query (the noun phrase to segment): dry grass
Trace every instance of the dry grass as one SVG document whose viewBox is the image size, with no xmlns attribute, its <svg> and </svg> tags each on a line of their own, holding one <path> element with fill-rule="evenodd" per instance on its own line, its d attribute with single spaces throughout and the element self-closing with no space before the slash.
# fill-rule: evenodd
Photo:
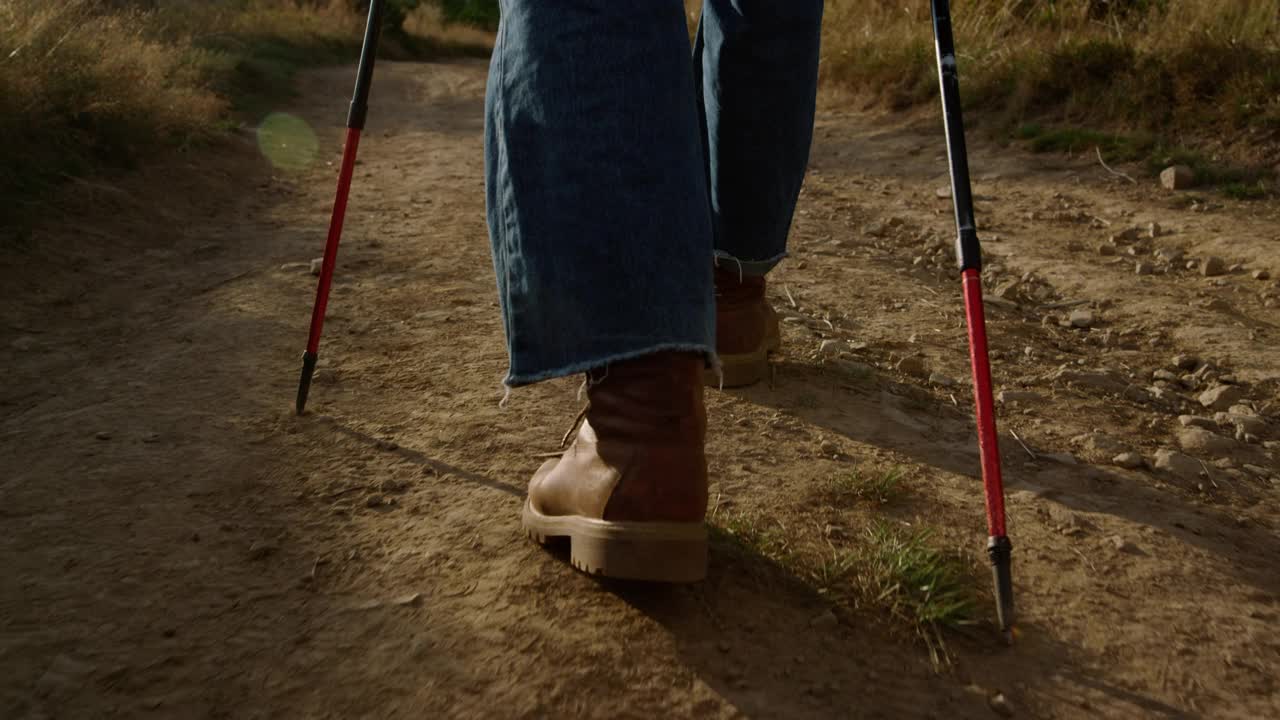
<svg viewBox="0 0 1280 720">
<path fill-rule="evenodd" d="M 1280 0 L 1015 0 L 954 0 L 952 8 L 967 106 L 980 112 L 974 115 L 1008 132 L 1030 121 L 1144 135 L 1155 156 L 1177 146 L 1210 146 L 1245 164 L 1264 166 L 1280 161 Z M 827 0 L 821 80 L 835 102 L 872 102 L 897 111 L 936 103 L 937 84 L 929 3 L 892 0 Z M 695 26 L 701 0 L 686 0 L 691 27 Z"/>
<path fill-rule="evenodd" d="M 104 167 L 127 167 L 156 150 L 206 141 L 228 125 L 231 109 L 252 113 L 290 93 L 292 73 L 305 66 L 354 58 L 363 33 L 364 17 L 346 0 L 0 0 L 0 136 L 7 146 L 3 173 L 0 177 L 0 218 L 41 197 L 61 180 L 92 173 Z M 461 52 L 483 52 L 490 43 L 487 34 L 451 28 L 429 13 L 418 13 L 413 26 L 423 37 L 395 32 L 384 39 L 384 55 L 418 57 Z"/>
<path fill-rule="evenodd" d="M 165 143 L 181 142 L 209 132 L 227 104 L 205 86 L 202 68 L 192 58 L 190 42 L 159 41 L 150 34 L 146 16 L 136 11 L 104 13 L 88 0 L 53 2 L 42 0 L 8 0 L 0 6 L 0 133 L 6 140 L 6 174 L 0 184 L 0 193 L 5 195 L 50 181 L 52 173 L 75 173 L 98 161 L 128 162 L 138 143 L 153 141 Z"/>
<path fill-rule="evenodd" d="M 1099 12 L 1097 0 L 956 0 L 953 10 L 964 88 L 970 104 L 1015 125 L 1035 116 L 1120 130 L 1157 133 L 1169 139 L 1215 136 L 1224 132 L 1247 132 L 1276 141 L 1280 133 L 1280 0 L 1133 0 L 1111 2 L 1115 10 Z M 908 5 L 884 0 L 829 0 L 822 77 L 826 86 L 853 90 L 899 109 L 934 100 L 936 84 L 928 3 Z"/>
</svg>

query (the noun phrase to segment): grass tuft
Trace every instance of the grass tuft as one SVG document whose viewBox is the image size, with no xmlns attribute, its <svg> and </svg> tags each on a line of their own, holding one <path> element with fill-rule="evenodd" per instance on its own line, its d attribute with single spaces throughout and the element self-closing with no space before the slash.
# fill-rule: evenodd
<svg viewBox="0 0 1280 720">
<path fill-rule="evenodd" d="M 855 500 L 870 501 L 881 505 L 888 504 L 900 499 L 907 491 L 902 481 L 904 476 L 899 467 L 883 473 L 868 475 L 855 471 L 840 474 L 830 479 L 827 486 L 827 495 L 832 501 L 842 504 Z"/>
</svg>

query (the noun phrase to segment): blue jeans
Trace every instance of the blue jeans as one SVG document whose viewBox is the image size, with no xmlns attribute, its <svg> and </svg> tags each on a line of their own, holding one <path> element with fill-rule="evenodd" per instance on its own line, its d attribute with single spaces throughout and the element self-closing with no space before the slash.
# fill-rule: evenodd
<svg viewBox="0 0 1280 720">
<path fill-rule="evenodd" d="M 823 0 L 706 0 L 691 64 L 683 0 L 502 0 L 502 18 L 491 66 L 486 101 L 486 181 L 489 230 L 510 359 L 509 387 L 571 374 L 665 349 L 715 355 L 715 315 L 712 275 L 713 260 L 750 274 L 764 274 L 782 259 L 812 140 Z"/>
</svg>

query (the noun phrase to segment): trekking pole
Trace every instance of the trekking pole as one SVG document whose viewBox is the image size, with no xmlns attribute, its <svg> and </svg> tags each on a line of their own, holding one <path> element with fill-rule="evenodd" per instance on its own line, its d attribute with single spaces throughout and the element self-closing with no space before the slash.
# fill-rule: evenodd
<svg viewBox="0 0 1280 720">
<path fill-rule="evenodd" d="M 1007 536 L 1003 487 L 997 436 L 981 282 L 981 250 L 976 228 L 959 89 L 959 82 L 949 0 L 931 0 L 954 203 L 958 231 L 957 260 L 962 278 L 974 387 L 977 426 L 989 537 L 987 549 L 993 573 L 999 627 L 1006 642 L 1013 642 L 1014 608 L 1011 569 L 1012 544 Z"/>
<path fill-rule="evenodd" d="M 304 411 L 318 358 L 318 351 L 347 205 L 361 133 L 364 129 L 368 108 L 368 101 L 378 43 L 382 27 L 385 0 L 371 0 L 353 99 L 349 109 L 344 149 L 337 189 L 317 290 L 296 401 L 296 411 L 300 416 Z"/>
</svg>

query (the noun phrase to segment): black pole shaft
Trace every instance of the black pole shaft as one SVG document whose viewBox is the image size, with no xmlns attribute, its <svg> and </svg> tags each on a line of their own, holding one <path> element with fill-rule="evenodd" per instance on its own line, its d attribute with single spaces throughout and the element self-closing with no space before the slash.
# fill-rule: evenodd
<svg viewBox="0 0 1280 720">
<path fill-rule="evenodd" d="M 963 117 L 961 108 L 959 78 L 949 0 L 932 0 L 933 18 L 940 83 L 950 165 L 957 229 L 957 261 L 961 270 L 981 270 L 981 249 L 977 234 Z"/>
<path fill-rule="evenodd" d="M 377 51 L 384 18 L 385 0 L 371 0 L 353 99 L 350 106 L 347 123 L 347 128 L 364 130 L 368 109 L 368 104 Z"/>
</svg>

